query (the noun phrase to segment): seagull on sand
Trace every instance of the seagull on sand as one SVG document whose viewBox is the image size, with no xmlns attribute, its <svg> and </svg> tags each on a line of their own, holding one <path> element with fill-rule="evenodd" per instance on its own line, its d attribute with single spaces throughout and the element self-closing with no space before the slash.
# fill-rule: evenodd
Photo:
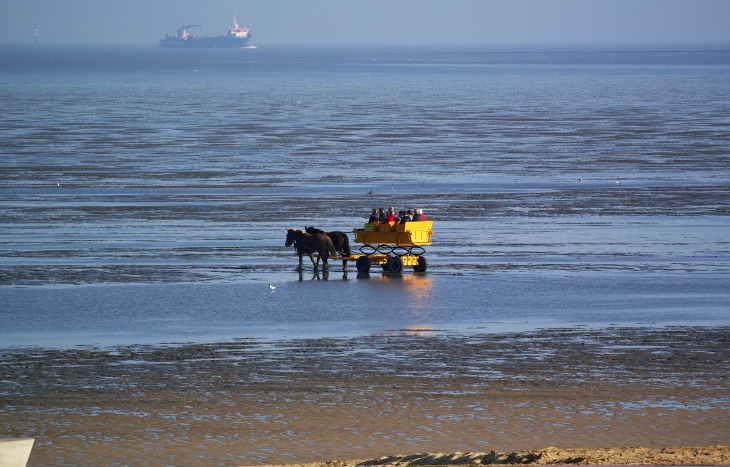
<svg viewBox="0 0 730 467">
<path fill-rule="evenodd" d="M 272 285 L 273 284 L 268 284 L 270 290 L 272 290 L 272 291 L 276 289 L 276 286 Z"/>
</svg>

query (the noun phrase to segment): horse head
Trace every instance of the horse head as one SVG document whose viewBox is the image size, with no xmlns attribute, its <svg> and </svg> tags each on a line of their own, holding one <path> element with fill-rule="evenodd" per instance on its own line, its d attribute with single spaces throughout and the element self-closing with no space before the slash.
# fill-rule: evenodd
<svg viewBox="0 0 730 467">
<path fill-rule="evenodd" d="M 302 230 L 296 229 L 287 229 L 287 235 L 285 243 L 286 248 L 287 247 L 291 246 L 294 242 L 300 238 L 304 232 Z"/>
<path fill-rule="evenodd" d="M 318 234 L 325 233 L 324 231 L 313 227 L 313 226 L 309 227 L 305 227 L 305 229 L 306 233 L 313 234 Z"/>
</svg>

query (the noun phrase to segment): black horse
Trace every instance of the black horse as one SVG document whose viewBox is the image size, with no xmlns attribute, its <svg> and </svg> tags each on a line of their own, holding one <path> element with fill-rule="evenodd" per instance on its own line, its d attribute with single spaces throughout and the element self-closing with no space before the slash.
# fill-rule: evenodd
<svg viewBox="0 0 730 467">
<path fill-rule="evenodd" d="M 301 230 L 295 229 L 287 229 L 287 235 L 285 243 L 287 247 L 294 245 L 299 257 L 299 270 L 303 269 L 303 255 L 308 255 L 313 264 L 314 268 L 318 269 L 319 259 L 322 258 L 323 262 L 323 269 L 328 269 L 328 265 L 327 261 L 330 256 L 336 256 L 337 253 L 331 240 L 326 234 L 309 234 Z M 317 252 L 318 256 L 316 263 L 313 255 Z"/>
<path fill-rule="evenodd" d="M 349 242 L 349 238 L 346 233 L 339 231 L 325 232 L 312 226 L 313 227 L 305 227 L 305 232 L 312 234 L 325 234 L 329 237 L 338 253 L 339 253 L 344 257 L 348 257 L 352 255 Z M 347 267 L 347 260 L 343 258 L 343 268 Z"/>
</svg>

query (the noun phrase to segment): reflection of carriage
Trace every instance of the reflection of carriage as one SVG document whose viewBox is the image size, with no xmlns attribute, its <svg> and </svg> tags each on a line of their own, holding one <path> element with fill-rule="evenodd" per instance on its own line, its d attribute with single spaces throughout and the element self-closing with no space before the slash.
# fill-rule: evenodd
<svg viewBox="0 0 730 467">
<path fill-rule="evenodd" d="M 351 258 L 356 260 L 356 267 L 359 272 L 368 272 L 373 264 L 381 265 L 383 270 L 393 273 L 400 273 L 405 266 L 411 266 L 415 272 L 425 272 L 427 268 L 427 262 L 423 245 L 429 245 L 431 240 L 433 221 L 412 221 L 404 223 L 377 221 L 365 224 L 364 229 L 354 229 L 355 242 L 364 244 L 359 250 L 362 254 Z"/>
</svg>

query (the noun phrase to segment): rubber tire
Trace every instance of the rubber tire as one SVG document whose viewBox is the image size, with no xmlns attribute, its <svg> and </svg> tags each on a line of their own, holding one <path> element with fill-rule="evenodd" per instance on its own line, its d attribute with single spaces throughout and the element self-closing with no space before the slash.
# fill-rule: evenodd
<svg viewBox="0 0 730 467">
<path fill-rule="evenodd" d="M 387 266 L 388 264 L 388 270 L 390 273 L 397 274 L 401 273 L 403 270 L 403 262 L 401 258 L 399 257 L 393 257 L 388 260 Z"/>
<path fill-rule="evenodd" d="M 414 273 L 415 272 L 424 272 L 426 271 L 428 267 L 428 263 L 426 258 L 422 256 L 418 256 L 417 264 L 413 266 Z"/>
<path fill-rule="evenodd" d="M 368 273 L 371 267 L 371 262 L 368 256 L 361 256 L 357 258 L 356 263 L 356 268 L 359 272 Z"/>
</svg>

